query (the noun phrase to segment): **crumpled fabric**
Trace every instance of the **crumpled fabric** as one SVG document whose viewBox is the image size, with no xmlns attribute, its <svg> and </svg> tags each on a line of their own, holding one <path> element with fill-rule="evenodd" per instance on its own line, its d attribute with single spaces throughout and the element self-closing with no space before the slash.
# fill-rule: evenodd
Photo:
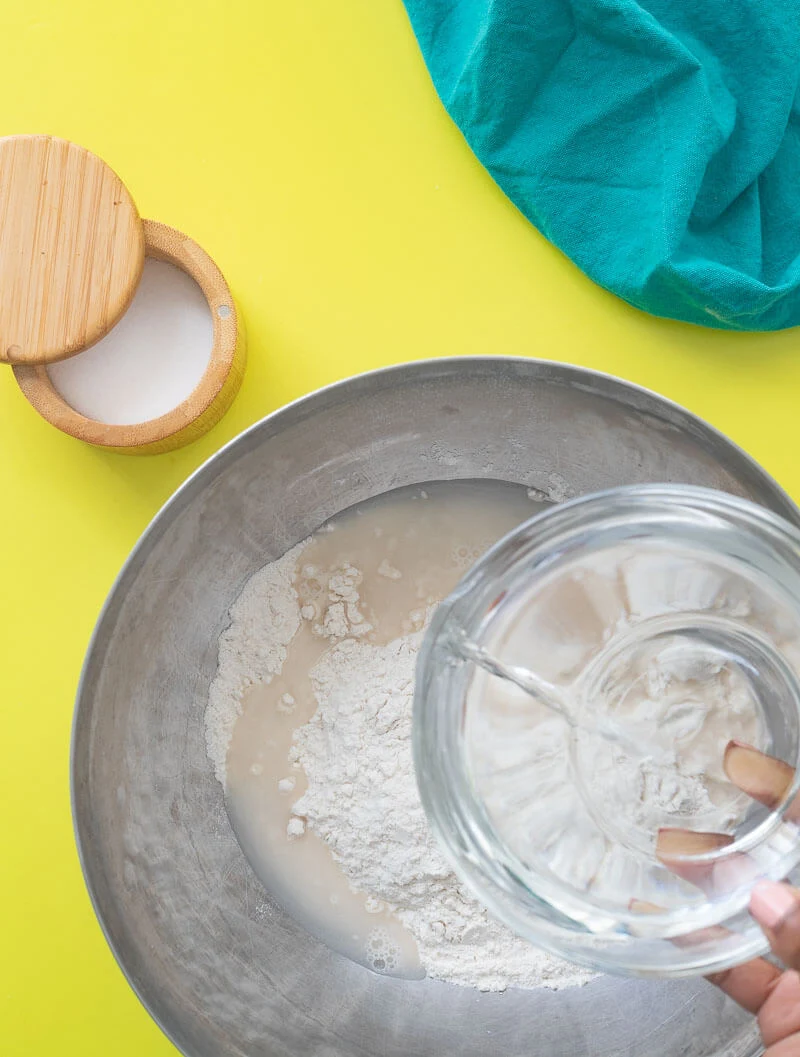
<svg viewBox="0 0 800 1057">
<path fill-rule="evenodd" d="M 800 0 L 427 0 L 404 1 L 438 94 L 479 160 L 528 219 L 598 284 L 649 313 L 713 327 L 744 330 L 772 330 L 800 324 L 800 122 L 798 112 L 798 75 L 800 71 Z"/>
</svg>

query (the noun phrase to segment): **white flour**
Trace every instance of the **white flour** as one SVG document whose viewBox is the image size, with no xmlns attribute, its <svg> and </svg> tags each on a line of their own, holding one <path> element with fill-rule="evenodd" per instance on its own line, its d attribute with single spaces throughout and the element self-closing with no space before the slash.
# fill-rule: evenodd
<svg viewBox="0 0 800 1057">
<path fill-rule="evenodd" d="M 348 562 L 324 571 L 302 563 L 308 540 L 254 575 L 231 610 L 231 625 L 220 638 L 218 674 L 212 684 L 206 716 L 207 751 L 219 781 L 225 786 L 227 751 L 247 688 L 281 677 L 290 644 L 302 625 L 328 644 L 310 674 L 318 708 L 311 721 L 296 731 L 290 759 L 305 770 L 309 788 L 295 803 L 286 833 L 286 843 L 302 841 L 307 827 L 324 839 L 353 888 L 365 894 L 370 914 L 388 907 L 416 941 L 422 966 L 431 977 L 495 992 L 509 986 L 558 988 L 585 982 L 591 974 L 540 951 L 494 920 L 464 889 L 444 860 L 430 832 L 418 794 L 412 765 L 411 722 L 414 669 L 427 610 L 414 608 L 403 623 L 410 633 L 384 646 L 364 640 L 373 627 L 359 597 L 360 572 Z M 394 582 L 405 575 L 387 560 L 378 567 L 379 577 Z M 293 695 L 283 693 L 276 708 L 281 712 L 293 709 Z M 305 598 L 308 582 L 320 587 L 313 605 Z M 280 775 L 279 795 L 286 796 L 293 780 Z"/>
<path fill-rule="evenodd" d="M 417 941 L 421 963 L 431 977 L 494 991 L 509 987 L 566 986 L 586 981 L 591 975 L 537 949 L 494 920 L 473 899 L 450 870 L 428 828 L 412 769 L 411 731 L 414 670 L 421 637 L 419 632 L 381 647 L 346 639 L 325 654 L 310 674 L 320 708 L 310 722 L 296 732 L 293 759 L 303 767 L 309 782 L 307 793 L 295 803 L 294 812 L 327 842 L 353 885 L 388 904 Z"/>
<path fill-rule="evenodd" d="M 253 575 L 232 607 L 230 627 L 220 636 L 218 669 L 211 686 L 205 720 L 206 748 L 218 781 L 224 786 L 226 782 L 226 758 L 235 723 L 241 713 L 242 695 L 247 688 L 261 682 L 267 683 L 280 672 L 286 658 L 288 646 L 300 626 L 301 619 L 297 593 L 293 585 L 298 558 L 306 544 L 302 542 L 287 552 L 281 559 L 266 566 Z"/>
</svg>

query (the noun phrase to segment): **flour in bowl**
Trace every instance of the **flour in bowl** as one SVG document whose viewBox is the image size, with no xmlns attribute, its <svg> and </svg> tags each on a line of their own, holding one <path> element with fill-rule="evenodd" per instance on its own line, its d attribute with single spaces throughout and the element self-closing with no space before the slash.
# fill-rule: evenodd
<svg viewBox="0 0 800 1057">
<path fill-rule="evenodd" d="M 491 991 L 512 987 L 563 986 L 584 981 L 589 974 L 539 950 L 490 917 L 452 873 L 428 827 L 414 778 L 411 745 L 412 704 L 415 666 L 422 635 L 418 633 L 378 646 L 346 638 L 323 656 L 310 675 L 319 706 L 313 718 L 296 732 L 291 756 L 307 775 L 308 789 L 292 808 L 327 843 L 353 886 L 388 904 L 416 941 L 422 965 L 430 976 Z"/>
<path fill-rule="evenodd" d="M 231 624 L 221 638 L 218 674 L 212 686 L 206 720 L 207 750 L 225 790 L 229 814 L 248 858 L 269 891 L 314 933 L 347 955 L 379 971 L 430 977 L 487 990 L 521 987 L 561 987 L 584 982 L 591 975 L 537 949 L 494 920 L 466 891 L 447 865 L 429 831 L 414 779 L 411 746 L 411 716 L 414 670 L 423 627 L 435 604 L 448 594 L 469 564 L 506 532 L 537 511 L 523 489 L 494 483 L 449 483 L 391 494 L 339 517 L 325 530 L 254 575 L 231 610 Z"/>
</svg>

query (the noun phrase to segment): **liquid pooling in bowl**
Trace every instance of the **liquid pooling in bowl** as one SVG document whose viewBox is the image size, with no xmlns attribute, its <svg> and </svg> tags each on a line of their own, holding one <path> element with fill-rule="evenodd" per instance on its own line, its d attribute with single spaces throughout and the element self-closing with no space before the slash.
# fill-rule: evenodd
<svg viewBox="0 0 800 1057">
<path fill-rule="evenodd" d="M 268 607 L 234 619 L 246 624 L 254 656 L 263 649 L 267 668 L 280 653 L 280 670 L 250 684 L 236 701 L 235 686 L 219 675 L 206 725 L 212 757 L 225 781 L 227 808 L 238 840 L 260 880 L 306 928 L 340 952 L 378 972 L 415 978 L 424 975 L 414 938 L 386 904 L 354 888 L 329 847 L 297 812 L 308 783 L 292 749 L 294 733 L 310 721 L 318 706 L 310 674 L 327 653 L 349 639 L 380 646 L 421 631 L 433 607 L 450 592 L 466 569 L 500 537 L 544 507 L 521 487 L 497 482 L 432 483 L 390 493 L 346 511 L 321 528 L 286 567 L 301 615 L 297 628 L 285 628 L 286 617 L 274 592 Z M 284 647 L 266 641 L 265 621 L 286 639 Z M 347 595 L 357 577 L 357 598 Z"/>
</svg>

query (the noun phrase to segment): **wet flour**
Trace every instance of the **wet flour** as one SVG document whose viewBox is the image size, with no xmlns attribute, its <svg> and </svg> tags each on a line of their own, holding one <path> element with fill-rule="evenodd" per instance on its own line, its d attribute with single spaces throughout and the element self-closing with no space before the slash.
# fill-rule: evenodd
<svg viewBox="0 0 800 1057">
<path fill-rule="evenodd" d="M 416 940 L 422 965 L 431 976 L 491 991 L 511 987 L 563 986 L 583 982 L 589 975 L 535 948 L 498 923 L 469 895 L 445 862 L 431 833 L 417 791 L 412 765 L 411 734 L 414 669 L 422 634 L 416 633 L 380 647 L 347 639 L 325 654 L 310 675 L 319 706 L 312 720 L 296 732 L 292 756 L 305 770 L 309 789 L 293 808 L 327 842 L 353 886 L 388 904 Z"/>
<path fill-rule="evenodd" d="M 339 525 L 335 532 L 301 544 L 254 575 L 231 610 L 231 624 L 220 640 L 218 673 L 212 685 L 206 719 L 207 750 L 233 810 L 250 811 L 249 842 L 263 838 L 262 861 L 296 863 L 288 888 L 301 892 L 311 873 L 328 878 L 338 863 L 342 884 L 358 894 L 359 906 L 382 929 L 359 932 L 370 945 L 396 921 L 415 941 L 422 967 L 430 977 L 487 990 L 502 990 L 509 986 L 557 988 L 585 982 L 591 975 L 539 950 L 491 918 L 451 872 L 429 830 L 417 790 L 412 761 L 411 732 L 414 671 L 425 620 L 479 552 L 531 512 L 529 499 L 504 496 L 499 504 L 474 491 L 461 495 L 451 490 L 439 497 L 419 491 L 417 504 L 398 498 Z M 270 835 L 249 808 L 271 796 L 285 805 L 282 825 L 269 813 Z M 317 904 L 323 914 L 339 919 L 345 899 L 329 886 Z M 365 963 L 392 972 L 398 964 L 389 945 Z M 316 871 L 311 854 L 325 849 L 334 861 Z M 284 763 L 272 763 L 278 745 L 286 745 Z M 256 753 L 253 736 L 274 746 Z M 275 731 L 295 727 L 285 744 Z"/>
</svg>

